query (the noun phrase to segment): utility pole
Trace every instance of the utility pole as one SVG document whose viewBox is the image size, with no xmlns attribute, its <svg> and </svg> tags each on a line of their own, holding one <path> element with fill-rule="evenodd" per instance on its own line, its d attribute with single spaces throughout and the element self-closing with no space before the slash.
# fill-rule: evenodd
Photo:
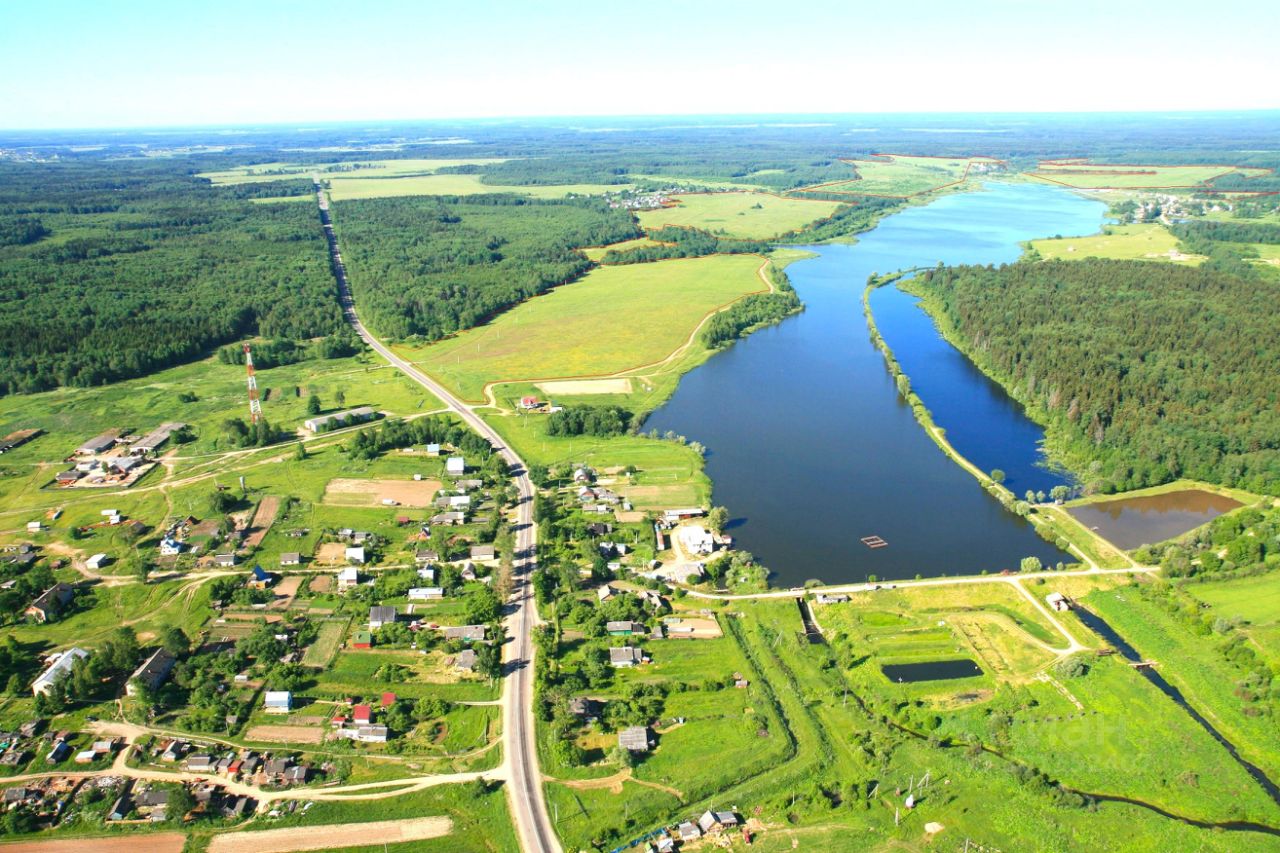
<svg viewBox="0 0 1280 853">
<path fill-rule="evenodd" d="M 257 386 L 254 366 L 250 346 L 247 342 L 243 347 L 247 374 L 247 383 L 251 421 L 254 425 L 261 420 L 262 415 Z"/>
</svg>

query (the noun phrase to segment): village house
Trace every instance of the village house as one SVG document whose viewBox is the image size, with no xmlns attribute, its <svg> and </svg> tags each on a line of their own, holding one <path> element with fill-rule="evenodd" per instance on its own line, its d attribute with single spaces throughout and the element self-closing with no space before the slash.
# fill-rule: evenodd
<svg viewBox="0 0 1280 853">
<path fill-rule="evenodd" d="M 606 629 L 609 634 L 615 636 L 621 636 L 642 635 L 647 632 L 647 628 L 643 623 L 630 621 L 609 621 L 606 625 Z"/>
<path fill-rule="evenodd" d="M 355 725 L 369 725 L 372 721 L 372 710 L 370 706 L 366 704 L 358 704 L 353 707 L 352 714 L 352 720 Z"/>
<path fill-rule="evenodd" d="M 454 657 L 454 665 L 458 670 L 469 672 L 474 671 L 477 658 L 475 651 L 467 648 Z"/>
<path fill-rule="evenodd" d="M 617 594 L 617 590 L 607 584 L 600 587 L 597 591 L 598 602 L 604 602 L 611 598 Z"/>
<path fill-rule="evenodd" d="M 708 810 L 698 819 L 698 827 L 705 833 L 719 832 L 736 827 L 739 823 L 738 819 L 733 812 Z"/>
<path fill-rule="evenodd" d="M 415 563 L 420 566 L 424 566 L 429 564 L 441 562 L 437 551 L 429 549 L 419 549 L 415 551 Z M 419 571 L 420 577 L 422 570 Z"/>
<path fill-rule="evenodd" d="M 60 614 L 75 597 L 75 588 L 66 583 L 57 583 L 37 597 L 25 611 L 25 615 L 37 622 L 44 623 Z"/>
<path fill-rule="evenodd" d="M 444 589 L 440 587 L 417 587 L 408 590 L 408 597 L 410 601 L 438 600 L 444 598 Z"/>
<path fill-rule="evenodd" d="M 252 589 L 267 589 L 274 583 L 275 577 L 267 572 L 259 565 L 255 565 L 251 571 L 245 585 Z"/>
<path fill-rule="evenodd" d="M 350 563 L 357 565 L 363 565 L 366 561 L 366 551 L 363 545 L 358 546 L 349 546 L 344 549 L 344 558 Z"/>
<path fill-rule="evenodd" d="M 588 722 L 594 721 L 598 716 L 600 712 L 600 705 L 597 701 L 587 697 L 576 697 L 569 701 L 567 707 L 569 713 Z"/>
<path fill-rule="evenodd" d="M 337 573 L 336 583 L 337 591 L 341 592 L 345 592 L 359 584 L 359 572 L 357 568 L 353 567 L 348 567 L 341 570 Z"/>
<path fill-rule="evenodd" d="M 374 632 L 384 625 L 395 623 L 398 615 L 396 608 L 391 606 L 374 606 L 370 608 L 369 623 L 369 629 Z"/>
<path fill-rule="evenodd" d="M 679 824 L 677 828 L 677 833 L 682 841 L 694 841 L 701 837 L 702 833 L 697 824 L 690 821 L 686 821 Z"/>
<path fill-rule="evenodd" d="M 110 557 L 104 553 L 98 553 L 91 556 L 85 561 L 87 568 L 96 571 L 102 568 L 110 562 Z"/>
<path fill-rule="evenodd" d="M 126 695 L 132 697 L 137 695 L 141 688 L 150 691 L 157 689 L 168 677 L 176 662 L 175 658 L 165 647 L 160 647 L 143 662 L 132 674 L 126 685 Z"/>
<path fill-rule="evenodd" d="M 470 560 L 477 562 L 489 562 L 496 561 L 497 557 L 495 546 L 491 544 L 486 545 L 473 545 L 470 549 Z"/>
<path fill-rule="evenodd" d="M 460 511 L 451 511 L 433 515 L 430 520 L 430 524 L 434 526 L 458 526 L 465 523 L 465 514 Z"/>
<path fill-rule="evenodd" d="M 77 448 L 73 455 L 80 457 L 93 457 L 115 446 L 121 430 L 110 430 L 106 432 L 88 440 Z"/>
<path fill-rule="evenodd" d="M 280 564 L 282 567 L 287 566 L 296 566 L 301 564 L 301 555 L 297 552 L 283 552 L 280 557 Z"/>
<path fill-rule="evenodd" d="M 453 639 L 461 640 L 465 642 L 485 641 L 487 626 L 483 625 L 465 625 L 467 626 L 447 627 L 443 629 L 443 633 L 446 640 Z"/>
<path fill-rule="evenodd" d="M 290 691 L 267 691 L 264 695 L 264 701 L 263 708 L 266 713 L 277 714 L 289 713 L 292 709 L 292 699 Z"/>
<path fill-rule="evenodd" d="M 634 666 L 643 662 L 643 654 L 641 648 L 628 646 L 626 647 L 613 647 L 609 648 L 610 663 L 612 666 L 621 668 Z"/>
<path fill-rule="evenodd" d="M 632 726 L 620 730 L 618 734 L 618 746 L 633 752 L 648 752 L 650 748 L 649 733 L 648 728 L 643 726 Z"/>
<path fill-rule="evenodd" d="M 183 549 L 183 543 L 171 536 L 166 535 L 161 541 L 159 545 L 159 550 L 160 556 L 176 556 L 182 553 Z"/>
<path fill-rule="evenodd" d="M 234 567 L 237 563 L 237 556 L 233 553 L 223 553 L 214 555 L 214 562 L 217 567 Z"/>
<path fill-rule="evenodd" d="M 49 665 L 34 681 L 31 688 L 33 695 L 43 695 L 48 696 L 57 682 L 69 675 L 76 661 L 89 658 L 88 652 L 82 649 L 74 647 L 51 658 Z"/>
<path fill-rule="evenodd" d="M 464 457 L 456 456 L 447 458 L 446 463 L 446 473 L 452 476 L 462 476 L 465 472 L 466 466 Z"/>
<path fill-rule="evenodd" d="M 370 632 L 361 630 L 354 633 L 351 646 L 355 649 L 372 649 L 372 636 Z"/>
</svg>

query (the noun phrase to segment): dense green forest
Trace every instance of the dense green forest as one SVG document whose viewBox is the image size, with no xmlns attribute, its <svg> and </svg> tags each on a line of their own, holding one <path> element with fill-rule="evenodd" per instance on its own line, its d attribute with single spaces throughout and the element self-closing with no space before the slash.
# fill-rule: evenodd
<svg viewBox="0 0 1280 853">
<path fill-rule="evenodd" d="M 1246 221 L 1193 220 L 1172 225 L 1170 231 L 1181 240 L 1193 242 L 1208 241 L 1218 241 L 1275 245 L 1280 243 L 1280 225 Z"/>
<path fill-rule="evenodd" d="M 0 390 L 0 394 L 44 390 L 61 385 L 88 386 L 132 377 L 203 356 L 215 346 L 255 334 L 286 338 L 306 338 L 331 334 L 343 328 L 323 238 L 310 204 L 256 204 L 186 174 L 188 168 L 170 163 L 109 162 L 0 166 Z"/>
<path fill-rule="evenodd" d="M 641 235 L 629 212 L 596 200 L 537 201 L 509 194 L 462 197 L 416 197 L 346 201 L 335 204 L 335 222 L 363 319 L 382 336 L 400 340 L 416 336 L 430 341 L 477 324 L 494 313 L 582 274 L 592 265 L 576 248 L 607 244 Z"/>
<path fill-rule="evenodd" d="M 727 309 L 714 315 L 708 320 L 699 337 L 704 345 L 710 348 L 722 347 L 753 329 L 778 322 L 787 316 L 800 310 L 803 306 L 784 271 L 770 264 L 768 273 L 775 287 L 773 292 L 748 295 Z"/>
<path fill-rule="evenodd" d="M 1050 445 L 1080 474 L 1088 491 L 1138 488 L 1187 476 L 1280 495 L 1280 352 L 1275 331 L 1280 325 L 1280 284 L 1267 277 L 1247 281 L 1212 269 L 1092 259 L 1081 261 L 947 268 L 932 271 L 905 285 L 919 294 L 958 346 L 1048 425 Z"/>
</svg>

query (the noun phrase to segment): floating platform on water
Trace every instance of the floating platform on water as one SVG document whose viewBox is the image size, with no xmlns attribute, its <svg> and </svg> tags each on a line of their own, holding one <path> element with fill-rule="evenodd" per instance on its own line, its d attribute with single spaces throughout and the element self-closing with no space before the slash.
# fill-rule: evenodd
<svg viewBox="0 0 1280 853">
<path fill-rule="evenodd" d="M 869 548 L 874 549 L 887 547 L 889 543 L 881 537 L 877 535 L 862 537 L 860 541 Z"/>
</svg>

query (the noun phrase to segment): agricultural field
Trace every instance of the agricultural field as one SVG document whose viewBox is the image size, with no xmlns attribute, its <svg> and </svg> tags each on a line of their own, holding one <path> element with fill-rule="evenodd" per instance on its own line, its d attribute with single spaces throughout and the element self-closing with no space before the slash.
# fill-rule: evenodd
<svg viewBox="0 0 1280 853">
<path fill-rule="evenodd" d="M 1219 165 L 1164 165 L 1102 164 L 1079 160 L 1067 161 L 1041 161 L 1036 170 L 1027 173 L 1031 178 L 1046 182 L 1083 189 L 1185 189 L 1203 187 L 1214 179 L 1229 174 L 1240 174 L 1250 178 L 1267 174 L 1270 170 Z"/>
<path fill-rule="evenodd" d="M 651 247 L 661 244 L 647 237 L 634 238 L 603 246 L 586 248 L 581 251 L 591 260 L 598 261 L 609 251 L 627 251 L 633 249 Z"/>
<path fill-rule="evenodd" d="M 758 274 L 762 259 L 752 254 L 667 261 L 596 269 L 580 280 L 518 305 L 487 324 L 426 347 L 398 346 L 398 353 L 413 361 L 467 400 L 483 401 L 487 383 L 608 375 L 660 362 L 687 343 L 706 315 L 766 286 Z"/>
<path fill-rule="evenodd" d="M 770 239 L 798 230 L 815 221 L 831 215 L 840 205 L 836 202 L 787 198 L 765 193 L 732 192 L 689 194 L 675 197 L 677 205 L 639 212 L 638 217 L 643 228 L 652 230 L 668 226 L 695 228 L 726 236 L 747 239 Z M 629 247 L 621 244 L 610 248 L 624 249 Z"/>
<path fill-rule="evenodd" d="M 1154 223 L 1106 226 L 1101 234 L 1079 237 L 1061 237 L 1033 240 L 1028 245 L 1045 260 L 1080 260 L 1088 258 L 1155 260 L 1194 265 L 1203 261 L 1203 256 L 1186 254 L 1179 251 L 1177 239 L 1162 225 Z"/>
<path fill-rule="evenodd" d="M 941 158 L 898 155 L 878 155 L 865 160 L 849 160 L 843 161 L 855 171 L 856 177 L 849 180 L 808 187 L 804 190 L 815 192 L 907 198 L 931 192 L 989 172 L 1001 171 L 1004 167 L 999 161 L 982 157 L 960 158 Z"/>
</svg>

